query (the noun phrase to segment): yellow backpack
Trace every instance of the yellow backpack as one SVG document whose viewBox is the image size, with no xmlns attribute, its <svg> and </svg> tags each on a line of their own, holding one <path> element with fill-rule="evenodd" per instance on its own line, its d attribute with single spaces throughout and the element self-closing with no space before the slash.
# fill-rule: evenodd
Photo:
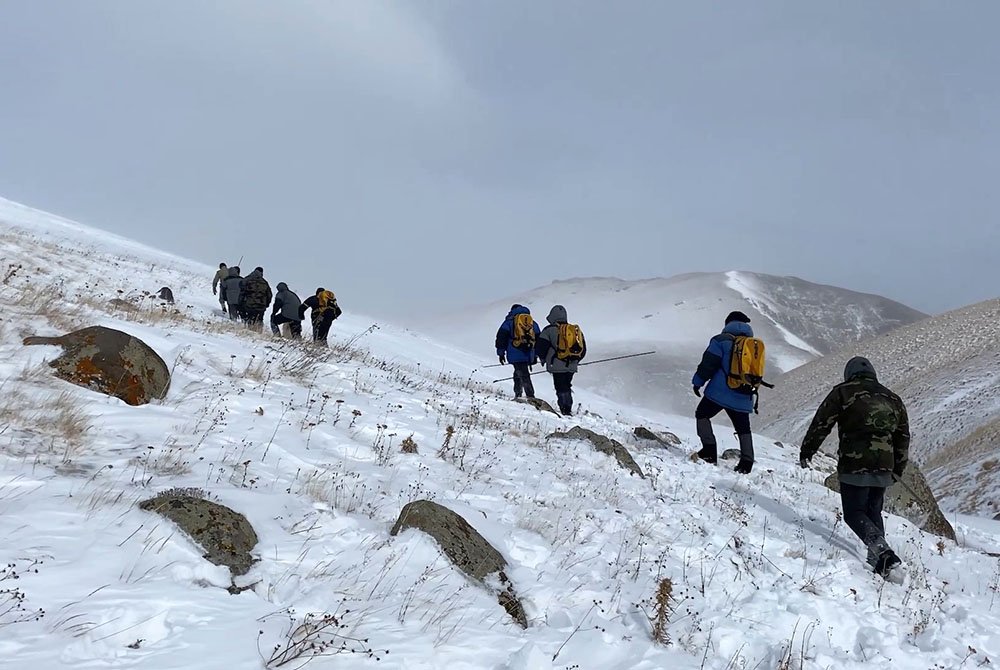
<svg viewBox="0 0 1000 670">
<path fill-rule="evenodd" d="M 337 303 L 335 295 L 332 291 L 325 290 L 317 294 L 318 308 L 318 312 L 323 313 L 331 309 L 335 320 L 342 312 Z"/>
<path fill-rule="evenodd" d="M 774 387 L 763 379 L 765 368 L 765 346 L 763 341 L 758 338 L 745 336 L 734 336 L 730 363 L 730 367 L 727 377 L 728 386 L 733 389 L 741 390 L 750 393 L 756 393 L 759 386 Z"/>
<path fill-rule="evenodd" d="M 512 321 L 512 346 L 523 351 L 529 351 L 535 346 L 535 338 L 534 321 L 531 315 L 526 313 L 515 315 Z"/>
<path fill-rule="evenodd" d="M 585 352 L 585 340 L 582 331 L 578 325 L 565 323 L 560 323 L 558 326 L 558 337 L 556 351 L 556 358 L 568 362 L 572 362 L 581 360 Z"/>
</svg>

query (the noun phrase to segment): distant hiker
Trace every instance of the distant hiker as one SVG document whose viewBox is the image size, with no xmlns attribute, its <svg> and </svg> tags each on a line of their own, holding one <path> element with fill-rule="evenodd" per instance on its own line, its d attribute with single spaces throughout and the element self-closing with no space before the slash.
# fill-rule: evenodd
<svg viewBox="0 0 1000 670">
<path fill-rule="evenodd" d="M 158 292 L 158 297 L 165 302 L 169 304 L 174 304 L 174 297 L 172 291 L 169 287 L 163 286 Z"/>
<path fill-rule="evenodd" d="M 272 332 L 277 336 L 280 332 L 280 327 L 284 324 L 288 324 L 290 333 L 292 339 L 301 339 L 302 333 L 301 323 L 302 317 L 300 313 L 301 303 L 299 296 L 288 288 L 287 283 L 281 282 L 276 285 L 277 291 L 274 300 L 270 324 Z"/>
<path fill-rule="evenodd" d="M 258 266 L 244 279 L 241 285 L 241 300 L 244 319 L 248 326 L 259 329 L 262 325 L 264 315 L 272 299 L 272 291 L 270 286 L 263 276 L 263 268 Z"/>
<path fill-rule="evenodd" d="M 579 362 L 586 356 L 587 349 L 583 333 L 578 325 L 568 323 L 567 312 L 563 305 L 554 305 L 547 316 L 548 325 L 537 336 L 535 352 L 539 360 L 552 375 L 560 412 L 565 416 L 571 416 L 573 407 L 572 390 L 572 378 L 577 371 Z"/>
<path fill-rule="evenodd" d="M 894 476 L 900 478 L 906 469 L 910 437 L 907 411 L 900 397 L 879 383 L 873 365 L 866 358 L 856 357 L 847 362 L 844 372 L 844 382 L 834 387 L 819 407 L 801 444 L 800 465 L 806 468 L 834 426 L 838 425 L 839 442 L 837 470 L 845 522 L 867 547 L 867 561 L 882 577 L 902 562 L 886 543 L 882 511 L 886 489 L 892 485 Z"/>
<path fill-rule="evenodd" d="M 309 308 L 312 325 L 313 341 L 326 343 L 328 334 L 333 321 L 341 315 L 342 311 L 337 303 L 334 293 L 321 287 L 316 289 L 315 294 L 303 301 L 300 313 L 304 315 L 305 308 Z"/>
<path fill-rule="evenodd" d="M 755 409 L 756 384 L 762 382 L 763 366 L 763 343 L 755 339 L 749 317 L 741 312 L 735 311 L 727 315 L 722 332 L 712 338 L 692 379 L 693 393 L 701 398 L 701 388 L 706 385 L 704 396 L 695 411 L 696 429 L 703 446 L 697 456 L 708 463 L 717 464 L 717 443 L 710 420 L 724 409 L 733 425 L 740 445 L 740 458 L 734 469 L 739 474 L 750 474 L 754 463 L 754 453 L 749 414 Z M 739 370 L 741 364 L 748 361 L 748 367 L 760 366 L 753 384 Z M 759 360 L 753 356 L 759 354 Z"/>
<path fill-rule="evenodd" d="M 236 320 L 240 317 L 241 311 L 241 290 L 242 278 L 240 275 L 240 269 L 237 265 L 228 269 L 228 275 L 221 285 L 221 292 L 225 298 L 225 302 L 228 307 L 229 319 Z"/>
<path fill-rule="evenodd" d="M 522 393 L 528 398 L 534 398 L 534 391 L 529 368 L 536 363 L 535 345 L 540 332 L 539 327 L 532 317 L 528 308 L 515 303 L 496 333 L 495 346 L 500 364 L 510 363 L 513 367 L 513 381 L 515 398 L 521 398 Z"/>
<path fill-rule="evenodd" d="M 228 276 L 229 272 L 226 263 L 220 263 L 219 268 L 215 274 L 212 285 L 213 295 L 218 295 L 220 305 L 224 313 L 227 311 L 226 306 L 225 291 L 221 289 L 221 285 Z"/>
</svg>

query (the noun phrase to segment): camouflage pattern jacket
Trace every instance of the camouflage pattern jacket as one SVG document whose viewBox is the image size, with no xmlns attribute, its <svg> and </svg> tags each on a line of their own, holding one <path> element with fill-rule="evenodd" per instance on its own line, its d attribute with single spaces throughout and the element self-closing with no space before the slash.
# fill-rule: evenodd
<svg viewBox="0 0 1000 670">
<path fill-rule="evenodd" d="M 245 308 L 253 310 L 265 310 L 270 304 L 272 300 L 272 292 L 270 286 L 261 273 L 255 270 L 248 275 L 241 283 L 241 288 L 240 293 L 241 299 L 241 303 Z"/>
<path fill-rule="evenodd" d="M 839 444 L 838 474 L 884 473 L 893 472 L 901 476 L 907 462 L 910 437 L 907 412 L 901 399 L 882 385 L 872 376 L 862 374 L 834 387 L 818 409 L 802 442 L 800 457 L 806 459 L 813 458 L 834 425 L 838 424 Z"/>
</svg>

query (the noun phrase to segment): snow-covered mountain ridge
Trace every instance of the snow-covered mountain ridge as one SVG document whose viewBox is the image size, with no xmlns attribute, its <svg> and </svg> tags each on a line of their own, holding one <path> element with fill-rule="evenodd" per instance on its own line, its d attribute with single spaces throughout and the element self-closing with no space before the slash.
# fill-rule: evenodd
<svg viewBox="0 0 1000 670">
<path fill-rule="evenodd" d="M 880 380 L 901 396 L 907 404 L 913 437 L 912 454 L 922 465 L 929 482 L 945 509 L 992 516 L 1000 512 L 1000 352 L 1000 298 L 965 307 L 933 317 L 863 342 L 798 368 L 777 379 L 777 387 L 761 406 L 761 429 L 787 441 L 800 441 L 816 407 L 832 386 L 842 380 L 843 366 L 852 355 L 869 356 L 878 371 Z"/>
<path fill-rule="evenodd" d="M 552 284 L 483 305 L 444 314 L 415 323 L 416 327 L 468 350 L 490 356 L 496 330 L 513 302 L 527 305 L 542 324 L 549 308 L 556 303 L 566 305 L 570 320 L 579 323 L 587 335 L 591 360 L 653 349 L 656 355 L 587 368 L 574 383 L 616 400 L 655 409 L 687 413 L 691 409 L 690 378 L 710 337 L 720 331 L 727 313 L 739 309 L 750 315 L 755 333 L 767 343 L 770 374 L 776 376 L 840 347 L 924 318 L 925 314 L 885 298 L 809 282 L 796 278 L 734 271 L 730 272 L 685 274 L 667 279 L 629 281 L 613 278 L 589 278 L 557 281 Z"/>
<path fill-rule="evenodd" d="M 488 361 L 411 332 L 349 313 L 335 323 L 328 351 L 248 333 L 223 320 L 209 289 L 212 269 L 0 202 L 0 565 L 10 565 L 21 577 L 0 582 L 0 668 L 256 669 L 276 666 L 271 651 L 307 613 L 336 613 L 344 622 L 330 656 L 314 658 L 308 668 L 484 669 L 488 670 L 716 668 L 909 668 L 983 666 L 1000 651 L 1000 618 L 991 601 L 1000 584 L 996 559 L 979 551 L 1000 549 L 996 525 L 959 526 L 961 546 L 926 535 L 901 518 L 888 517 L 889 538 L 912 568 L 905 585 L 885 583 L 861 567 L 861 548 L 840 519 L 838 498 L 821 485 L 823 473 L 798 469 L 794 453 L 758 435 L 762 458 L 748 477 L 688 460 L 697 439 L 689 419 L 621 405 L 581 391 L 582 415 L 569 421 L 508 400 L 475 368 Z M 52 335 L 95 323 L 125 330 L 150 344 L 172 368 L 173 382 L 165 400 L 137 408 L 57 379 L 46 365 L 57 349 L 21 345 L 24 335 Z M 211 565 L 177 528 L 134 504 L 172 487 L 196 487 L 248 517 L 259 535 L 255 564 L 238 585 L 253 588 L 231 596 L 228 570 Z M 529 626 L 521 630 L 488 592 L 452 567 L 434 542 L 418 531 L 388 534 L 404 503 L 429 498 L 456 510 L 494 545 L 511 565 L 507 575 L 524 603 Z M 545 438 L 576 423 L 624 442 L 647 477 L 640 480 L 582 442 Z M 673 584 L 664 644 L 652 642 L 653 595 L 667 577 Z M 629 437 L 637 424 L 677 433 L 677 451 Z M 144 294 L 171 286 L 178 304 L 170 309 Z M 400 453 L 400 442 L 411 435 L 418 453 Z"/>
</svg>

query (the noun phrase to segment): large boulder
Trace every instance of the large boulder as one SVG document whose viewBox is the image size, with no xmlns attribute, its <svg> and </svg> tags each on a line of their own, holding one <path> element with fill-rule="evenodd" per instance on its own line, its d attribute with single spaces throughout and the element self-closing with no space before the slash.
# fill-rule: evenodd
<svg viewBox="0 0 1000 670">
<path fill-rule="evenodd" d="M 439 504 L 426 500 L 420 500 L 405 505 L 390 532 L 394 536 L 403 530 L 410 528 L 421 530 L 431 536 L 454 565 L 471 578 L 490 588 L 486 578 L 496 575 L 501 585 L 496 594 L 499 603 L 521 627 L 527 628 L 526 615 L 506 575 L 507 562 L 502 555 L 459 514 Z"/>
<path fill-rule="evenodd" d="M 556 438 L 589 441 L 597 451 L 614 457 L 623 468 L 644 479 L 644 474 L 629 452 L 620 442 L 579 426 L 575 426 L 567 432 L 555 432 L 549 435 L 547 439 Z"/>
<path fill-rule="evenodd" d="M 139 503 L 140 509 L 157 513 L 172 521 L 205 551 L 204 557 L 213 564 L 228 567 L 234 577 L 246 574 L 255 560 L 251 554 L 258 541 L 257 535 L 247 519 L 241 514 L 227 507 L 204 498 L 200 491 L 189 489 L 173 489 Z"/>
<path fill-rule="evenodd" d="M 653 441 L 657 442 L 666 447 L 677 447 L 681 445 L 682 441 L 675 434 L 668 431 L 655 432 L 643 426 L 640 426 L 633 429 L 633 435 L 638 439 Z"/>
<path fill-rule="evenodd" d="M 954 529 L 941 510 L 935 497 L 919 467 L 910 460 L 900 482 L 896 482 L 886 491 L 885 510 L 907 519 L 925 531 L 955 541 L 956 537 Z M 837 473 L 833 472 L 824 482 L 827 487 L 839 493 L 840 487 Z"/>
<path fill-rule="evenodd" d="M 50 363 L 57 376 L 70 382 L 120 399 L 130 405 L 144 405 L 154 398 L 161 399 L 166 395 L 170 382 L 170 373 L 166 364 L 154 350 L 137 338 L 121 331 L 95 325 L 57 337 L 28 337 L 22 342 L 26 345 L 56 345 L 64 347 L 63 353 Z"/>
</svg>

